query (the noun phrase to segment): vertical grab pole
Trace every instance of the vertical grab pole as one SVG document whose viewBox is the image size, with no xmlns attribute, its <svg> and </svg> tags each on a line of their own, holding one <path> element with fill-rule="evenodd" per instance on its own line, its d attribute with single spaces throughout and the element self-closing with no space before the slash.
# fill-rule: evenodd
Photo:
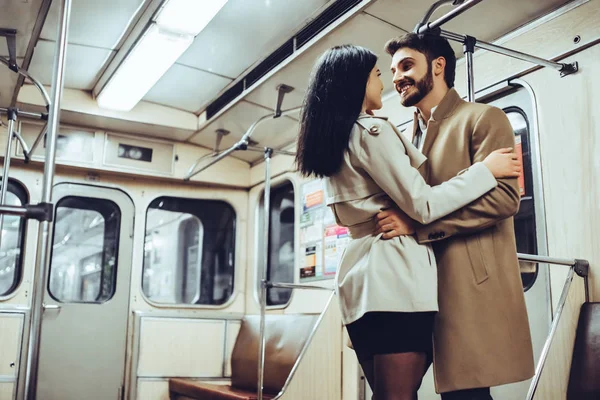
<svg viewBox="0 0 600 400">
<path fill-rule="evenodd" d="M 1 186 L 0 195 L 0 205 L 6 205 L 6 197 L 8 188 L 9 170 L 10 166 L 13 134 L 14 128 L 17 118 L 17 110 L 14 108 L 10 108 L 7 110 L 8 124 L 7 141 L 6 145 L 4 161 L 3 166 Z M 0 233 L 3 229 L 4 219 L 4 215 L 0 213 Z M 0 237 L 0 249 L 2 245 L 1 236 Z"/>
<path fill-rule="evenodd" d="M 60 107 L 64 83 L 64 72 L 66 56 L 70 14 L 71 10 L 71 0 L 59 0 L 59 15 L 58 40 L 53 69 L 51 101 L 49 112 L 47 142 L 45 155 L 44 174 L 41 203 L 50 203 L 52 199 L 52 193 L 55 165 L 56 139 L 59 128 Z M 33 279 L 31 318 L 27 359 L 26 388 L 26 400 L 32 400 L 36 399 L 39 354 L 43 308 L 44 286 L 50 246 L 49 237 L 50 222 L 48 220 L 40 222 L 38 233 L 36 264 Z"/>
<path fill-rule="evenodd" d="M 271 183 L 270 180 L 270 165 L 271 157 L 273 153 L 273 149 L 269 148 L 265 148 L 264 152 L 265 168 L 264 210 L 263 235 L 263 265 L 261 282 L 260 305 L 260 331 L 259 354 L 257 393 L 258 400 L 263 400 L 264 369 L 265 359 L 265 318 L 267 290 L 267 275 L 269 240 L 269 226 L 270 196 Z"/>
<path fill-rule="evenodd" d="M 473 54 L 477 40 L 473 37 L 466 35 L 463 45 L 463 53 L 465 54 L 466 60 L 467 83 L 468 99 L 469 102 L 475 102 L 474 74 L 473 61 Z"/>
<path fill-rule="evenodd" d="M 15 129 L 15 124 L 17 121 L 17 108 L 9 108 L 6 113 L 8 117 L 8 132 L 6 135 L 6 150 L 4 153 L 4 164 L 2 167 L 2 188 L 0 191 L 0 204 L 6 205 L 6 194 L 8 190 L 8 172 L 10 168 L 10 154 L 12 150 L 12 143 L 13 133 Z M 4 227 L 4 215 L 0 214 L 0 232 Z M 1 237 L 0 239 L 0 247 L 2 246 Z"/>
<path fill-rule="evenodd" d="M 4 159 L 2 175 L 2 183 L 0 195 L 0 204 L 6 205 L 6 198 L 8 183 L 9 172 L 11 156 L 13 134 L 14 128 L 17 118 L 17 110 L 13 108 L 9 108 L 7 111 L 8 123 L 8 127 L 7 140 Z M 2 215 L 0 215 L 0 220 L 1 222 Z"/>
</svg>

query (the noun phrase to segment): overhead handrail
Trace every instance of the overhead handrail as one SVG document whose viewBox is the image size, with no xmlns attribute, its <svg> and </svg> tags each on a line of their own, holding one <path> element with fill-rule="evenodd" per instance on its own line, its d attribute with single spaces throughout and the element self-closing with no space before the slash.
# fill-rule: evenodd
<svg viewBox="0 0 600 400">
<path fill-rule="evenodd" d="M 27 79 L 39 90 L 43 97 L 47 108 L 49 108 L 51 102 L 50 97 L 48 93 L 41 82 L 29 74 L 29 72 L 25 70 L 20 68 L 19 69 L 18 65 L 15 72 L 21 75 Z M 0 57 L 0 62 L 6 65 L 10 69 L 14 71 L 9 60 L 5 59 L 4 57 Z"/>
<path fill-rule="evenodd" d="M 267 121 L 275 119 L 298 112 L 302 108 L 301 106 L 283 110 L 281 108 L 285 94 L 289 93 L 295 88 L 281 83 L 277 88 L 278 95 L 274 111 L 257 119 L 248 129 L 239 141 L 229 148 L 223 151 L 218 151 L 218 144 L 220 144 L 220 139 L 226 134 L 220 134 L 217 130 L 217 144 L 214 151 L 199 158 L 188 170 L 184 177 L 184 181 L 188 181 L 194 176 L 220 161 L 234 152 L 240 150 L 253 150 L 266 151 L 266 147 L 260 148 L 252 145 L 251 140 L 252 135 L 257 127 Z M 275 151 L 279 154 L 288 155 L 294 155 L 294 153 L 281 150 L 270 149 L 271 152 Z M 198 169 L 198 165 L 206 159 L 212 159 L 207 163 Z"/>
<path fill-rule="evenodd" d="M 414 29 L 414 32 L 418 32 L 419 29 L 427 24 L 434 13 L 440 8 L 447 5 L 451 5 L 454 6 L 463 4 L 465 0 L 439 0 L 432 4 L 424 16 Z"/>
<path fill-rule="evenodd" d="M 427 22 L 421 26 L 417 26 L 416 33 L 422 34 L 440 27 L 440 26 L 465 12 L 479 3 L 484 0 L 469 0 L 465 2 L 460 2 L 460 5 L 450 11 L 439 18 L 432 22 Z M 430 16 L 434 13 L 430 9 L 425 16 L 428 18 L 423 18 L 423 21 L 428 21 Z"/>
<path fill-rule="evenodd" d="M 293 114 L 300 110 L 301 106 L 289 109 L 280 111 L 278 116 L 276 111 L 272 113 L 263 116 L 256 120 L 248 129 L 239 141 L 229 148 L 223 151 L 210 153 L 199 158 L 189 169 L 184 177 L 184 181 L 189 181 L 194 176 L 208 168 L 234 152 L 240 150 L 249 150 L 258 149 L 257 147 L 249 145 L 250 139 L 256 128 L 265 122 L 283 116 Z M 200 163 L 208 158 L 212 158 L 208 163 L 197 169 L 197 168 Z M 278 153 L 286 155 L 293 155 L 293 153 L 281 150 L 277 150 Z"/>
<path fill-rule="evenodd" d="M 449 3 L 449 0 L 442 0 L 433 4 L 426 13 L 421 22 L 417 24 L 413 32 L 420 34 L 428 34 L 437 35 L 463 44 L 463 51 L 466 61 L 467 89 L 468 101 L 475 101 L 474 71 L 473 62 L 473 55 L 475 48 L 479 48 L 510 57 L 535 64 L 544 67 L 548 67 L 558 71 L 562 77 L 572 74 L 578 71 L 578 62 L 566 63 L 560 63 L 548 60 L 521 52 L 509 49 L 480 40 L 472 36 L 459 34 L 440 29 L 442 25 L 455 18 L 484 0 L 468 0 L 465 2 L 452 2 L 453 5 L 460 4 L 444 15 L 432 22 L 428 22 L 434 11 L 440 7 Z"/>
</svg>

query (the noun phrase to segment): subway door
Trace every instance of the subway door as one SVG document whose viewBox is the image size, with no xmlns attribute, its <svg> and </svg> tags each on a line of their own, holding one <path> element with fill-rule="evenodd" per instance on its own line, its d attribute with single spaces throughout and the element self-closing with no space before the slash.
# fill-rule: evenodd
<svg viewBox="0 0 600 400">
<path fill-rule="evenodd" d="M 515 86 L 511 91 L 487 103 L 504 110 L 513 128 L 515 139 L 515 149 L 523 165 L 523 172 L 519 180 L 521 195 L 520 209 L 514 220 L 517 249 L 518 253 L 547 255 L 547 247 L 540 158 L 535 99 L 522 86 Z M 536 366 L 551 325 L 551 306 L 548 265 L 520 262 L 521 274 L 531 332 Z M 492 388 L 493 399 L 522 399 L 526 397 L 531 380 L 523 382 Z"/>
<path fill-rule="evenodd" d="M 54 187 L 53 201 L 57 205 L 51 240 L 53 244 L 47 281 L 45 287 L 37 389 L 37 399 L 52 400 L 96 400 L 121 399 L 124 385 L 127 335 L 134 208 L 131 198 L 119 190 L 74 184 L 59 184 Z"/>
</svg>

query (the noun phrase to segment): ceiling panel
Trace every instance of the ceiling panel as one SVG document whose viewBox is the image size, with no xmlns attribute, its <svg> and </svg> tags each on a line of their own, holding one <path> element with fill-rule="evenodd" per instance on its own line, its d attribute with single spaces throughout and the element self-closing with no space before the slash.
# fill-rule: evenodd
<svg viewBox="0 0 600 400">
<path fill-rule="evenodd" d="M 204 146 L 212 149 L 215 145 L 217 129 L 225 129 L 231 132 L 228 136 L 223 137 L 220 147 L 222 149 L 228 148 L 237 142 L 251 125 L 259 118 L 270 113 L 270 111 L 254 104 L 245 101 L 241 101 L 229 110 L 225 115 L 211 123 L 199 133 L 189 140 L 190 142 Z M 266 121 L 257 127 L 252 136 L 252 139 L 258 141 L 258 146 L 266 146 L 277 148 L 293 140 L 296 135 L 297 123 L 294 119 L 286 117 L 281 117 L 274 120 Z M 252 161 L 262 158 L 261 153 L 243 152 L 248 154 L 241 157 L 241 153 L 234 156 L 250 161 Z"/>
<path fill-rule="evenodd" d="M 315 62 L 322 53 L 332 46 L 348 43 L 363 46 L 370 49 L 379 56 L 378 65 L 382 72 L 382 80 L 387 91 L 394 90 L 391 84 L 392 78 L 389 68 L 390 57 L 383 50 L 383 46 L 387 40 L 402 33 L 399 29 L 384 23 L 370 15 L 362 13 L 355 16 L 342 27 L 321 40 L 298 58 L 278 72 L 266 82 L 249 94 L 246 98 L 251 101 L 269 107 L 273 107 L 276 101 L 277 94 L 276 87 L 282 83 L 293 86 L 295 90 L 285 96 L 283 107 L 285 109 L 301 105 L 308 82 L 309 76 Z"/>
<path fill-rule="evenodd" d="M 65 71 L 65 87 L 74 89 L 91 90 L 98 76 L 98 74 L 104 64 L 113 51 L 99 48 L 89 47 L 70 44 L 67 48 L 67 57 Z M 51 83 L 55 52 L 56 42 L 43 40 L 40 40 L 35 49 L 30 69 L 30 73 L 44 84 L 49 86 Z"/>
<path fill-rule="evenodd" d="M 457 33 L 468 34 L 481 40 L 490 42 L 564 4 L 570 2 L 563 0 L 485 0 L 473 7 L 454 19 L 443 25 L 443 29 Z M 416 25 L 421 19 L 433 1 L 411 0 L 402 0 L 401 6 L 397 0 L 379 0 L 365 11 L 383 20 L 407 30 L 412 31 Z M 443 6 L 433 15 L 431 22 L 451 10 L 451 6 Z M 462 56 L 462 47 L 461 43 L 451 42 L 458 56 Z"/>
<path fill-rule="evenodd" d="M 69 29 L 69 42 L 81 45 L 100 47 L 106 49 L 114 49 L 121 36 L 139 7 L 143 4 L 145 0 L 74 0 L 72 5 Z M 54 0 L 40 37 L 55 42 L 57 37 L 58 11 L 60 1 Z"/>
<path fill-rule="evenodd" d="M 39 12 L 42 0 L 31 0 L 27 1 L 19 0 L 0 0 L 0 27 L 4 28 L 17 29 L 17 38 L 16 42 L 17 52 L 17 57 L 24 57 L 30 40 L 32 31 Z M 0 40 L 0 56 L 7 57 L 8 53 L 6 44 L 6 40 L 3 36 Z"/>
<path fill-rule="evenodd" d="M 205 29 L 196 38 L 193 44 L 179 60 L 179 63 L 234 78 L 238 77 L 246 69 L 257 61 L 265 57 L 293 34 L 310 17 L 329 1 L 327 0 L 304 0 L 300 1 L 280 0 L 230 0 Z"/>
<path fill-rule="evenodd" d="M 199 110 L 232 80 L 193 68 L 177 64 L 174 64 L 147 94 L 144 98 L 144 100 L 192 112 Z"/>
</svg>

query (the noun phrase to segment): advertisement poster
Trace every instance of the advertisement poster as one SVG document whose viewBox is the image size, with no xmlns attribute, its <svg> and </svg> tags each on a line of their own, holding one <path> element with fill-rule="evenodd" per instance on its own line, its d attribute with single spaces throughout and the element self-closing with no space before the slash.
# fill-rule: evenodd
<svg viewBox="0 0 600 400">
<path fill-rule="evenodd" d="M 515 151 L 517 155 L 518 159 L 522 166 L 521 173 L 519 177 L 518 178 L 518 182 L 520 190 L 520 194 L 522 197 L 526 195 L 525 189 L 524 172 L 523 160 L 522 141 L 521 135 L 516 135 L 515 138 Z"/>
<path fill-rule="evenodd" d="M 322 180 L 313 180 L 303 185 L 302 189 L 303 213 L 300 219 L 300 241 L 301 249 L 304 253 L 304 258 L 299 273 L 301 282 L 330 279 L 335 276 L 341 256 L 350 239 L 348 229 L 337 225 L 333 213 L 325 203 L 325 190 Z"/>
<path fill-rule="evenodd" d="M 313 180 L 302 185 L 302 208 L 303 212 L 300 219 L 300 237 L 301 249 L 304 253 L 304 261 L 300 268 L 300 282 L 323 279 L 323 242 L 324 214 L 326 210 L 323 184 L 321 180 Z"/>
<path fill-rule="evenodd" d="M 320 208 L 325 207 L 324 197 L 324 193 L 323 184 L 321 180 L 313 180 L 303 185 L 302 190 L 303 212 L 304 213 Z"/>
</svg>

